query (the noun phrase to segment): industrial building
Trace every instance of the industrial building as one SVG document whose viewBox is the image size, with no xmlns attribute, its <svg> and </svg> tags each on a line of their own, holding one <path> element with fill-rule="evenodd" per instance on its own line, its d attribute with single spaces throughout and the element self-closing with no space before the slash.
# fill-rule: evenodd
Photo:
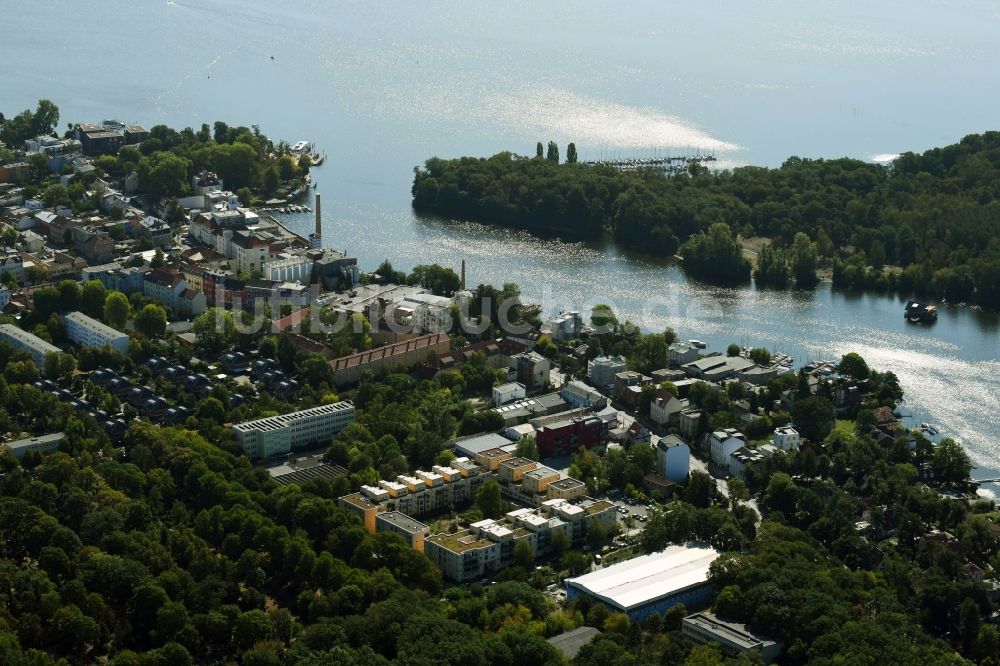
<svg viewBox="0 0 1000 666">
<path fill-rule="evenodd" d="M 725 655 L 736 656 L 753 652 L 760 654 L 763 664 L 771 664 L 782 652 L 782 644 L 753 634 L 742 624 L 724 621 L 708 611 L 685 617 L 682 621 L 682 634 L 694 642 L 705 644 L 715 643 Z"/>
<path fill-rule="evenodd" d="M 450 347 L 450 339 L 446 333 L 432 333 L 393 344 L 353 354 L 335 359 L 329 362 L 334 374 L 334 382 L 339 386 L 357 383 L 363 370 L 370 370 L 374 373 L 385 371 L 410 368 L 425 361 L 430 357 L 447 351 Z"/>
<path fill-rule="evenodd" d="M 81 347 L 101 347 L 108 346 L 122 353 L 126 353 L 128 349 L 129 336 L 109 326 L 78 311 L 63 315 L 66 337 Z"/>
<path fill-rule="evenodd" d="M 655 612 L 661 614 L 678 604 L 683 604 L 690 609 L 708 605 L 714 593 L 708 578 L 709 567 L 721 553 L 707 546 L 690 544 L 685 546 L 671 546 L 663 551 L 625 561 L 597 571 L 566 580 L 567 598 L 587 596 L 629 616 L 634 621 L 643 621 Z"/>
<path fill-rule="evenodd" d="M 488 434 L 476 435 L 460 439 L 455 441 L 455 454 L 458 456 L 465 456 L 473 458 L 484 451 L 505 447 L 513 448 L 511 440 L 496 433 L 486 433 Z"/>
<path fill-rule="evenodd" d="M 682 365 L 682 369 L 691 377 L 711 382 L 719 382 L 734 377 L 740 373 L 745 372 L 755 366 L 754 362 L 741 356 L 730 357 L 718 355 L 707 357 Z"/>
<path fill-rule="evenodd" d="M 546 416 L 556 415 L 564 412 L 572 406 L 557 393 L 550 393 L 534 397 L 518 400 L 493 410 L 503 417 L 505 427 L 530 422 Z M 537 422 L 532 424 L 538 426 Z"/>
<path fill-rule="evenodd" d="M 245 453 L 252 459 L 270 459 L 313 444 L 328 443 L 338 433 L 355 419 L 355 406 L 348 400 L 298 411 L 283 415 L 263 418 L 234 425 L 233 430 L 237 441 L 243 448 Z"/>
</svg>

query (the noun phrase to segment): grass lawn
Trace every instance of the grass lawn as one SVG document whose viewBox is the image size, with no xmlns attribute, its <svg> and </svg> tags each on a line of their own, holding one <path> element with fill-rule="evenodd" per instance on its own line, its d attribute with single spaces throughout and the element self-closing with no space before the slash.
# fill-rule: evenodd
<svg viewBox="0 0 1000 666">
<path fill-rule="evenodd" d="M 602 565 L 606 566 L 635 557 L 641 554 L 640 549 L 638 545 L 634 545 L 613 552 L 602 557 Z"/>
<path fill-rule="evenodd" d="M 840 431 L 847 435 L 855 435 L 855 424 L 853 420 L 845 419 L 837 419 L 836 421 L 835 430 Z"/>
</svg>

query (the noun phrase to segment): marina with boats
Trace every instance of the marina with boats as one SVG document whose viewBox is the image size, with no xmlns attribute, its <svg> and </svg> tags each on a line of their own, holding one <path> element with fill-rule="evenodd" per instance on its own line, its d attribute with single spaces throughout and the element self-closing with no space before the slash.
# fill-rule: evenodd
<svg viewBox="0 0 1000 666">
<path fill-rule="evenodd" d="M 911 300 L 906 305 L 904 311 L 904 316 L 909 323 L 932 323 L 936 321 L 938 317 L 938 311 L 936 306 L 926 304 Z"/>
<path fill-rule="evenodd" d="M 312 179 L 312 174 L 306 174 L 302 185 L 292 190 L 283 198 L 273 198 L 266 201 L 263 206 L 256 208 L 258 212 L 287 215 L 291 214 L 310 213 L 314 210 L 307 205 L 293 202 L 302 197 L 311 189 L 316 189 L 318 183 Z M 309 158 L 313 167 L 323 165 L 326 157 L 325 153 L 320 154 L 315 151 L 315 144 L 307 140 L 299 140 L 288 149 L 292 155 L 300 158 L 304 156 Z"/>
<path fill-rule="evenodd" d="M 583 162 L 593 166 L 608 166 L 619 171 L 635 171 L 643 169 L 652 169 L 661 170 L 669 174 L 687 172 L 692 166 L 707 162 L 714 162 L 718 159 L 711 153 L 698 153 L 687 156 L 660 156 L 638 157 L 620 157 L 616 156 Z"/>
</svg>

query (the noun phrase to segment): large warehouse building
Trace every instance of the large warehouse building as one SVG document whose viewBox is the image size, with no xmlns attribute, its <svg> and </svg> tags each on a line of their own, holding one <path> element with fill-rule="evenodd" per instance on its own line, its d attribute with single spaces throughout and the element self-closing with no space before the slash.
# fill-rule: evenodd
<svg viewBox="0 0 1000 666">
<path fill-rule="evenodd" d="M 721 553 L 707 546 L 694 544 L 685 546 L 671 546 L 661 552 L 639 557 L 566 581 L 567 597 L 588 596 L 628 615 L 634 621 L 642 621 L 655 612 L 661 614 L 681 602 L 690 609 L 707 605 L 714 592 L 708 580 L 709 566 Z"/>
</svg>

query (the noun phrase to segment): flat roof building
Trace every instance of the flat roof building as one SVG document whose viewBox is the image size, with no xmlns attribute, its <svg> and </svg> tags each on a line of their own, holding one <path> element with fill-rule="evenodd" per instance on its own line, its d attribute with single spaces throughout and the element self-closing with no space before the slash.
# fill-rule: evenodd
<svg viewBox="0 0 1000 666">
<path fill-rule="evenodd" d="M 547 489 L 547 495 L 549 499 L 575 500 L 584 497 L 587 490 L 586 485 L 583 481 L 568 477 L 549 483 Z"/>
<path fill-rule="evenodd" d="M 108 346 L 122 353 L 127 352 L 129 339 L 128 335 L 109 326 L 78 311 L 74 311 L 62 316 L 67 338 L 81 347 L 101 347 Z"/>
<path fill-rule="evenodd" d="M 614 505 L 606 501 L 585 501 L 575 505 L 561 500 L 549 500 L 536 509 L 522 508 L 508 512 L 502 520 L 485 519 L 471 524 L 467 529 L 452 533 L 435 534 L 426 539 L 426 554 L 442 571 L 446 577 L 456 581 L 472 580 L 513 563 L 513 552 L 517 542 L 524 541 L 530 545 L 534 556 L 551 550 L 554 535 L 561 533 L 571 543 L 581 543 L 586 536 L 589 524 L 600 523 L 606 528 L 617 520 Z"/>
<path fill-rule="evenodd" d="M 682 621 L 682 634 L 694 642 L 706 644 L 713 643 L 719 645 L 723 653 L 730 656 L 736 656 L 752 652 L 759 653 L 764 664 L 771 664 L 782 652 L 782 644 L 753 634 L 742 624 L 724 621 L 709 611 L 686 616 Z"/>
<path fill-rule="evenodd" d="M 248 456 L 253 459 L 271 459 L 312 444 L 327 443 L 338 433 L 355 419 L 355 407 L 350 401 L 342 401 L 277 416 L 263 418 L 235 425 L 233 429 L 237 442 L 241 445 Z"/>
<path fill-rule="evenodd" d="M 549 393 L 530 398 L 525 398 L 494 409 L 504 420 L 504 426 L 510 426 L 520 424 L 542 417 L 562 412 L 569 408 L 570 404 L 557 393 Z"/>
<path fill-rule="evenodd" d="M 467 456 L 472 458 L 485 451 L 511 445 L 511 440 L 496 433 L 490 433 L 463 438 L 455 441 L 455 454 L 458 456 Z"/>
<path fill-rule="evenodd" d="M 560 479 L 560 474 L 557 470 L 544 466 L 539 466 L 534 469 L 525 472 L 522 478 L 522 487 L 527 491 L 532 493 L 541 494 L 546 493 L 550 484 Z"/>
<path fill-rule="evenodd" d="M 499 468 L 500 464 L 512 458 L 512 454 L 504 449 L 500 448 L 495 448 L 482 451 L 475 456 L 475 462 L 490 471 L 495 473 Z"/>
<path fill-rule="evenodd" d="M 511 382 L 492 387 L 493 404 L 498 407 L 513 401 L 525 398 L 526 394 L 526 390 L 525 385 L 519 382 Z"/>
<path fill-rule="evenodd" d="M 613 384 L 615 375 L 625 370 L 626 364 L 625 358 L 619 355 L 613 356 L 603 356 L 595 358 L 588 362 L 588 378 L 593 385 L 603 388 Z"/>
<path fill-rule="evenodd" d="M 535 469 L 539 466 L 537 462 L 521 457 L 515 457 L 502 461 L 497 469 L 501 480 L 508 483 L 520 483 L 524 475 L 528 472 Z"/>
<path fill-rule="evenodd" d="M 424 540 L 429 534 L 429 527 L 403 513 L 395 511 L 388 511 L 376 514 L 376 532 L 390 532 L 400 534 L 412 548 L 424 553 Z"/>
<path fill-rule="evenodd" d="M 642 556 L 581 576 L 566 580 L 567 597 L 588 596 L 628 615 L 634 621 L 642 621 L 654 613 L 662 614 L 674 606 L 682 603 L 689 608 L 703 606 L 710 601 L 713 591 L 708 579 L 709 566 L 720 556 L 719 552 L 707 546 L 690 544 L 685 546 L 671 546 L 660 552 Z"/>
<path fill-rule="evenodd" d="M 377 516 L 381 507 L 379 503 L 370 499 L 361 493 L 352 493 L 338 498 L 338 506 L 359 516 L 362 520 L 365 529 L 371 534 L 375 534 L 377 529 Z"/>
<path fill-rule="evenodd" d="M 42 455 L 44 455 L 58 451 L 59 444 L 67 438 L 64 432 L 59 432 L 35 436 L 28 438 L 2 443 L 2 445 L 10 448 L 18 459 L 22 459 L 24 455 L 31 451 L 35 451 Z"/>
<path fill-rule="evenodd" d="M 693 378 L 716 382 L 733 377 L 754 367 L 755 363 L 749 359 L 739 356 L 732 357 L 722 356 L 709 356 L 683 365 L 682 369 Z"/>
<path fill-rule="evenodd" d="M 268 472 L 272 479 L 280 485 L 299 485 L 314 479 L 324 479 L 332 481 L 340 477 L 348 475 L 348 470 L 338 465 L 323 462 L 323 454 L 315 455 L 296 459 L 268 468 Z"/>
<path fill-rule="evenodd" d="M 554 636 L 547 639 L 548 642 L 559 650 L 566 658 L 570 660 L 574 659 L 582 647 L 588 644 L 595 638 L 602 633 L 594 627 L 582 626 L 575 629 Z"/>
<path fill-rule="evenodd" d="M 44 358 L 47 353 L 61 351 L 60 349 L 40 338 L 11 324 L 0 324 L 0 340 L 6 341 L 16 348 L 27 351 L 40 370 L 44 369 Z"/>
</svg>

